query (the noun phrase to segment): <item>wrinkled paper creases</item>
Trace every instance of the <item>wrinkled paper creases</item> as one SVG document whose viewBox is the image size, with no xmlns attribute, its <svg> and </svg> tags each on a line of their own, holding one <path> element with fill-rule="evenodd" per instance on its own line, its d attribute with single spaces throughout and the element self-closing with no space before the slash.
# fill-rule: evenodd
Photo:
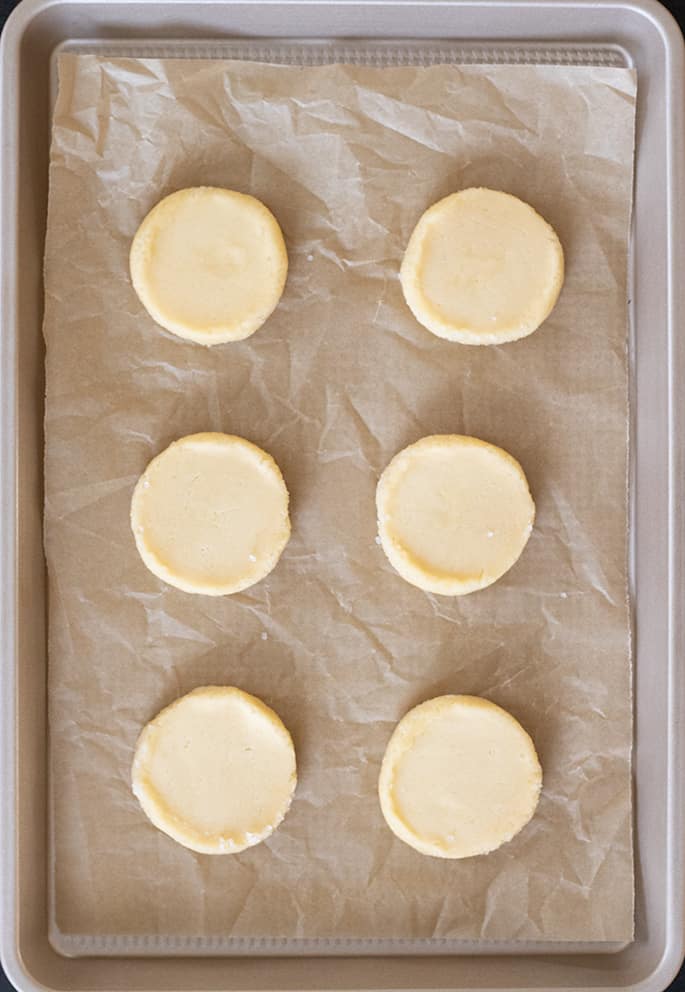
<svg viewBox="0 0 685 992">
<path fill-rule="evenodd" d="M 50 587 L 50 728 L 53 933 L 86 938 L 167 937 L 256 938 L 441 938 L 499 940 L 626 940 L 632 936 L 630 623 L 627 599 L 627 267 L 636 83 L 631 70 L 581 67 L 287 67 L 235 61 L 152 60 L 63 55 L 51 150 L 45 325 L 47 356 L 45 528 Z M 300 780 L 291 813 L 270 840 L 237 856 L 205 857 L 183 849 L 147 822 L 130 790 L 130 764 L 141 727 L 175 697 L 208 682 L 238 685 L 272 705 L 294 734 Z M 510 710 L 531 733 L 544 767 L 544 790 L 536 817 L 516 839 L 491 855 L 453 862 L 423 857 L 392 836 L 382 818 L 376 794 L 380 760 L 395 723 L 412 705 L 443 692 L 481 694 Z M 239 433 L 274 455 L 291 491 L 293 538 L 270 577 L 240 595 L 212 598 L 183 594 L 148 573 L 136 551 L 128 520 L 132 487 L 150 459 L 181 435 L 208 430 Z M 525 468 L 537 506 L 536 528 L 519 563 L 494 587 L 456 600 L 423 593 L 395 575 L 376 542 L 374 490 L 381 471 L 398 450 L 428 433 L 463 432 L 504 446 Z M 450 191 L 483 184 L 526 199 L 556 228 L 565 250 L 568 274 L 558 305 L 541 330 L 519 343 L 479 348 L 447 343 L 418 325 L 403 301 L 397 274 L 405 245 L 422 211 Z M 134 294 L 128 275 L 129 243 L 144 215 L 161 197 L 181 187 L 205 184 L 247 191 L 267 203 L 284 230 L 291 265 L 283 300 L 265 326 L 247 341 L 207 349 L 176 338 L 153 324 Z"/>
</svg>

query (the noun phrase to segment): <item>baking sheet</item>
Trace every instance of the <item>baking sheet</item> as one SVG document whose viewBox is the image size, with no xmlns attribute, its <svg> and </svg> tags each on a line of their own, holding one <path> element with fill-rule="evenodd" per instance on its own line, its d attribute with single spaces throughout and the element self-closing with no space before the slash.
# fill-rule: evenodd
<svg viewBox="0 0 685 992">
<path fill-rule="evenodd" d="M 627 340 L 626 279 L 636 81 L 630 69 L 581 67 L 298 68 L 247 63 L 62 56 L 52 144 L 46 268 L 46 541 L 50 581 L 50 727 L 53 932 L 97 939 L 145 935 L 180 940 L 210 937 L 229 950 L 245 938 L 627 940 L 632 934 L 630 625 L 626 589 Z M 238 685 L 272 704 L 295 735 L 300 777 L 295 803 L 282 827 L 265 843 L 236 857 L 208 858 L 184 850 L 148 824 L 129 791 L 129 768 L 137 735 L 145 721 L 179 694 L 211 681 Z M 375 787 L 382 754 L 395 722 L 411 705 L 444 691 L 482 694 L 512 711 L 534 737 L 546 775 L 537 817 L 515 840 L 490 856 L 454 862 L 424 858 L 393 837 L 382 822 Z M 241 433 L 275 455 L 292 493 L 293 538 L 273 575 L 241 595 L 217 600 L 183 594 L 156 581 L 139 560 L 127 520 L 132 486 L 150 458 L 178 436 L 206 429 Z M 557 308 L 541 330 L 525 341 L 496 348 L 467 348 L 439 340 L 417 325 L 402 300 L 397 273 L 406 240 L 423 209 L 444 194 L 472 184 L 505 189 L 531 202 L 556 228 L 566 251 L 567 279 Z M 467 432 L 501 445 L 521 460 L 537 503 L 537 525 L 520 563 L 492 588 L 455 601 L 422 593 L 396 576 L 375 542 L 374 488 L 379 473 L 398 449 L 428 433 Z M 246 342 L 203 350 L 158 330 L 139 304 L 126 277 L 129 241 L 148 208 L 173 189 L 200 184 L 229 186 L 263 198 L 281 222 L 288 245 L 291 271 L 283 301 L 265 326 Z"/>
</svg>

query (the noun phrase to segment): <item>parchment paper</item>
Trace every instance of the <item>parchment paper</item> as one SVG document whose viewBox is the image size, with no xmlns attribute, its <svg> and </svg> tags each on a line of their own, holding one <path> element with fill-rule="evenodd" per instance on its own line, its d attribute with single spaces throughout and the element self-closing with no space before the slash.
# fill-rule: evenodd
<svg viewBox="0 0 685 992">
<path fill-rule="evenodd" d="M 234 938 L 462 938 L 540 940 L 625 940 L 633 934 L 630 773 L 631 679 L 626 573 L 627 353 L 626 279 L 636 81 L 632 71 L 613 68 L 507 67 L 370 68 L 357 66 L 280 67 L 244 62 L 63 57 L 54 123 L 46 262 L 46 540 L 50 579 L 50 750 L 52 793 L 53 935 L 112 939 L 82 947 L 127 947 L 125 936 L 170 936 L 187 951 L 199 934 L 230 950 Z M 150 825 L 130 792 L 129 773 L 135 740 L 146 721 L 178 695 L 206 683 L 235 684 L 265 699 L 282 717 L 296 739 L 300 780 L 293 808 L 272 839 L 238 856 L 206 857 L 185 850 Z M 445 692 L 482 694 L 510 710 L 532 734 L 545 771 L 544 791 L 535 820 L 513 841 L 489 856 L 453 862 L 423 857 L 393 837 L 382 820 L 375 790 L 380 761 L 394 724 L 414 703 Z M 242 434 L 275 455 L 292 494 L 293 538 L 274 573 L 244 594 L 216 599 L 183 594 L 151 576 L 137 555 L 128 520 L 131 489 L 150 458 L 179 436 L 206 429 Z M 556 228 L 566 251 L 567 279 L 555 312 L 532 338 L 500 347 L 466 347 L 439 340 L 417 324 L 402 299 L 397 272 L 409 234 L 424 208 L 451 191 L 476 184 L 505 189 L 532 203 Z M 501 445 L 521 461 L 539 510 L 533 536 L 519 563 L 496 586 L 457 600 L 424 594 L 395 575 L 376 543 L 374 493 L 378 475 L 397 450 L 429 433 L 465 432 Z M 265 326 L 246 342 L 205 349 L 167 335 L 147 316 L 132 290 L 126 266 L 130 241 L 143 216 L 161 197 L 178 188 L 204 183 L 252 192 L 273 210 L 287 238 L 291 269 L 283 301 Z"/>
</svg>

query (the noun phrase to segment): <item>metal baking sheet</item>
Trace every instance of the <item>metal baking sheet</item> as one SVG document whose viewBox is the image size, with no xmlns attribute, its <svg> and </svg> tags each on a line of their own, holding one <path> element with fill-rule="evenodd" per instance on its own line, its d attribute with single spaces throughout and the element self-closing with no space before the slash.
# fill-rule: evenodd
<svg viewBox="0 0 685 992">
<path fill-rule="evenodd" d="M 17 799 L 2 810 L 3 872 L 3 961 L 19 987 L 118 988 L 445 988 L 622 987 L 663 988 L 682 958 L 682 795 L 677 773 L 682 741 L 678 731 L 682 705 L 678 652 L 682 645 L 678 601 L 681 594 L 682 411 L 675 400 L 682 385 L 682 349 L 676 334 L 683 301 L 677 278 L 682 230 L 683 42 L 669 17 L 657 4 L 569 3 L 417 3 L 293 2 L 106 3 L 24 1 L 13 17 L 2 40 L 2 251 L 2 487 L 3 775 Z M 632 291 L 633 357 L 632 578 L 636 617 L 636 839 L 638 854 L 637 934 L 634 944 L 612 954 L 546 952 L 515 958 L 503 951 L 483 957 L 345 958 L 327 960 L 246 958 L 228 964 L 208 955 L 201 960 L 68 960 L 49 947 L 46 930 L 44 565 L 41 540 L 42 366 L 40 271 L 44 225 L 51 55 L 60 45 L 82 43 L 149 45 L 151 39 L 176 46 L 218 43 L 263 45 L 267 53 L 296 27 L 304 48 L 336 45 L 361 34 L 372 48 L 400 38 L 441 48 L 508 50 L 608 50 L 634 64 L 640 77 Z"/>
</svg>

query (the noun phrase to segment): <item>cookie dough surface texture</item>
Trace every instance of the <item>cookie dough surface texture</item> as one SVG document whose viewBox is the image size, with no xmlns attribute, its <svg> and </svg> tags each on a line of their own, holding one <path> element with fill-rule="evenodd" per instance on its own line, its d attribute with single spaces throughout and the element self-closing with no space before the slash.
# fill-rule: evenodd
<svg viewBox="0 0 685 992">
<path fill-rule="evenodd" d="M 436 435 L 426 437 L 404 449 L 393 458 L 381 476 L 376 495 L 380 543 L 391 564 L 405 580 L 429 592 L 453 596 L 466 594 L 484 588 L 499 579 L 518 559 L 532 531 L 535 509 L 525 476 L 519 463 L 501 448 L 475 438 L 458 435 Z"/>
<path fill-rule="evenodd" d="M 560 292 L 564 275 L 563 251 L 555 231 L 531 206 L 508 193 L 473 187 L 447 196 L 428 209 L 420 219 L 410 238 L 401 267 L 400 279 L 406 302 L 420 323 L 438 336 L 466 344 L 497 344 L 516 340 L 534 332 L 552 311 Z"/>
<path fill-rule="evenodd" d="M 281 472 L 271 456 L 255 445 L 240 437 L 218 433 L 202 433 L 180 438 L 152 460 L 136 485 L 131 503 L 131 524 L 139 554 L 151 572 L 169 584 L 190 593 L 221 595 L 239 592 L 264 578 L 275 566 L 290 536 L 289 497 Z"/>
<path fill-rule="evenodd" d="M 296 784 L 296 760 L 291 736 L 276 713 L 260 700 L 234 687 L 207 686 L 194 690 L 165 708 L 144 728 L 137 743 L 132 770 L 132 790 L 152 823 L 179 843 L 195 851 L 210 854 L 236 853 L 267 838 L 281 822 L 290 805 Z"/>
<path fill-rule="evenodd" d="M 510 840 L 529 822 L 535 812 L 542 784 L 542 772 L 532 740 L 515 718 L 498 706 L 482 698 L 459 695 L 448 695 L 427 701 L 411 710 L 396 727 L 383 758 L 379 782 L 379 796 L 383 815 L 396 836 L 423 854 L 454 859 L 489 853 Z"/>
<path fill-rule="evenodd" d="M 206 345 L 241 340 L 251 335 L 267 320 L 281 298 L 287 274 L 287 253 L 279 225 L 267 207 L 253 196 L 211 186 L 179 190 L 160 201 L 143 220 L 133 240 L 130 253 L 130 270 L 133 286 L 144 307 L 156 322 L 178 336 Z"/>
</svg>

